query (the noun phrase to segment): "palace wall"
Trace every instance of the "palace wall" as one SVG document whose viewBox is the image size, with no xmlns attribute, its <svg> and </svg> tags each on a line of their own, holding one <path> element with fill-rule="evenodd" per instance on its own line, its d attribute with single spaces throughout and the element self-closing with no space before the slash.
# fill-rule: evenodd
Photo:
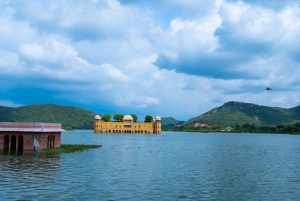
<svg viewBox="0 0 300 201">
<path fill-rule="evenodd" d="M 95 120 L 94 125 L 94 132 L 97 133 L 146 133 L 151 134 L 155 133 L 156 134 L 161 133 L 161 123 L 143 122 L 104 122 Z"/>
</svg>

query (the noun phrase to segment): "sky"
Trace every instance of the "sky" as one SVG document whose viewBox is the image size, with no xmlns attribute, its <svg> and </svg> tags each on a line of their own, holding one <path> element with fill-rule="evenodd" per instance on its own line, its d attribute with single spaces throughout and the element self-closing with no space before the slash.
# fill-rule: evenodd
<svg viewBox="0 0 300 201">
<path fill-rule="evenodd" d="M 173 117 L 178 120 L 187 120 L 202 114 L 229 101 L 252 103 L 267 106 L 289 108 L 300 105 L 300 4 L 298 0 L 245 0 L 241 1 L 231 0 L 153 0 L 149 1 L 133 0 L 40 0 L 1 0 L 0 8 L 0 105 L 14 107 L 35 104 L 45 104 L 50 103 L 78 107 L 95 112 L 100 115 L 109 114 L 136 114 L 141 122 L 146 115 L 165 117 Z M 268 92 L 265 87 L 272 87 Z"/>
</svg>

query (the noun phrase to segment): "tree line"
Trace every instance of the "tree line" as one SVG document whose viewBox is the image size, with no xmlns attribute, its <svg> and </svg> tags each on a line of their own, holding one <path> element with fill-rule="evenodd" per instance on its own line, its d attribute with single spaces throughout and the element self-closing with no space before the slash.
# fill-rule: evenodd
<svg viewBox="0 0 300 201">
<path fill-rule="evenodd" d="M 122 120 L 125 115 L 121 114 L 116 114 L 113 116 L 113 120 L 117 122 L 121 122 Z M 112 117 L 110 114 L 104 114 L 103 116 L 99 115 L 101 116 L 101 120 L 102 120 L 106 122 L 110 122 Z M 153 117 L 150 115 L 146 115 L 144 121 L 145 122 L 151 122 L 153 121 Z M 133 122 L 137 122 L 138 118 L 137 115 L 133 114 L 129 115 L 132 116 L 133 120 Z"/>
<path fill-rule="evenodd" d="M 196 132 L 217 132 L 221 131 L 240 132 L 246 132 L 267 133 L 278 133 L 276 132 L 283 133 L 300 133 L 300 123 L 290 124 L 281 124 L 273 126 L 256 126 L 252 124 L 246 123 L 241 126 L 239 125 L 234 126 L 236 127 L 229 127 L 217 125 L 203 127 L 193 126 L 177 126 L 175 127 L 161 128 L 165 131 L 175 131 Z"/>
</svg>

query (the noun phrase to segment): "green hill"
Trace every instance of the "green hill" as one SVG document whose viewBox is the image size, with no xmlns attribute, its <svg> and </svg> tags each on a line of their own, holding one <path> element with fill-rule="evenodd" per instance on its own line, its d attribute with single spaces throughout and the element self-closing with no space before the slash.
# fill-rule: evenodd
<svg viewBox="0 0 300 201">
<path fill-rule="evenodd" d="M 44 104 L 42 105 L 35 105 L 23 106 L 16 108 L 0 106 L 0 121 L 5 122 L 36 122 L 57 123 L 61 123 L 64 128 L 68 127 L 72 127 L 74 129 L 93 129 L 93 120 L 96 113 L 79 108 L 70 106 L 66 106 L 51 104 Z"/>
<path fill-rule="evenodd" d="M 57 123 L 61 123 L 64 128 L 70 127 L 74 129 L 93 129 L 93 120 L 96 113 L 79 108 L 70 106 L 57 105 L 53 104 L 42 104 L 40 105 L 37 104 L 33 105 L 23 106 L 16 108 L 10 107 L 0 106 L 0 122 L 36 122 Z M 172 127 L 176 125 L 184 123 L 184 121 L 178 121 L 171 117 L 162 118 L 162 126 L 167 127 Z"/>
<path fill-rule="evenodd" d="M 217 107 L 201 115 L 191 119 L 186 122 L 177 120 L 171 117 L 162 117 L 162 127 L 173 127 L 177 125 L 193 126 L 197 123 L 203 124 L 207 124 L 211 126 L 215 125 L 235 127 L 237 125 L 241 126 L 247 123 L 251 125 L 260 126 L 268 126 L 282 124 L 289 124 L 297 122 L 300 122 L 300 106 L 288 109 L 276 107 L 270 107 L 246 103 L 235 102 L 231 101 L 219 107 Z M 94 112 L 75 107 L 50 104 L 45 104 L 41 105 L 34 105 L 24 106 L 16 108 L 0 106 L 0 121 L 5 122 L 38 122 L 61 123 L 63 128 L 71 127 L 74 129 L 93 129 L 93 121 L 95 114 Z"/>
<path fill-rule="evenodd" d="M 184 125 L 189 126 L 194 125 L 197 123 L 203 123 L 207 124 L 211 126 L 213 125 L 228 126 L 234 127 L 237 125 L 243 126 L 242 125 L 247 123 L 251 125 L 260 126 L 266 126 L 282 124 L 286 124 L 290 123 L 294 121 L 300 120 L 300 106 L 288 109 L 281 108 L 277 107 L 272 107 L 262 106 L 254 104 L 248 103 L 243 103 L 230 101 L 219 107 L 217 107 L 201 115 L 191 119 L 184 123 Z"/>
<path fill-rule="evenodd" d="M 175 119 L 172 117 L 162 117 L 161 120 L 162 127 L 173 127 L 177 125 L 182 124 L 185 122 L 183 121 L 179 121 Z"/>
</svg>

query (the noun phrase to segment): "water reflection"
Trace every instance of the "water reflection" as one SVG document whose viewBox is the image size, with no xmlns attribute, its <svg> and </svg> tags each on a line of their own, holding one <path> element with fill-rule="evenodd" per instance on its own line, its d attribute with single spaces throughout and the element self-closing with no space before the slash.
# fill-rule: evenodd
<svg viewBox="0 0 300 201">
<path fill-rule="evenodd" d="M 49 184 L 55 182 L 55 178 L 59 169 L 59 162 L 60 158 L 59 154 L 53 154 L 51 155 L 34 153 L 32 150 L 28 151 L 25 150 L 21 152 L 19 151 L 3 151 L 0 157 L 0 161 L 1 165 L 0 170 L 0 175 L 1 179 L 0 186 L 0 197 L 6 200 L 27 200 L 40 199 L 44 197 L 47 193 L 45 189 L 49 188 Z"/>
<path fill-rule="evenodd" d="M 222 134 L 176 133 L 162 133 L 161 135 L 95 134 L 91 131 L 75 131 L 62 134 L 63 143 L 84 144 L 103 144 L 102 148 L 68 154 L 35 154 L 31 151 L 22 153 L 14 152 L 3 152 L 0 156 L 0 197 L 13 200 L 149 200 L 292 200 L 296 200 L 300 194 L 299 186 L 300 182 L 300 141 L 299 136 L 278 135 Z"/>
<path fill-rule="evenodd" d="M 13 155 L 11 156 L 19 155 L 23 155 L 23 150 L 16 150 L 18 149 L 14 150 L 4 149 L 3 151 L 2 149 L 2 154 L 5 155 Z"/>
</svg>

